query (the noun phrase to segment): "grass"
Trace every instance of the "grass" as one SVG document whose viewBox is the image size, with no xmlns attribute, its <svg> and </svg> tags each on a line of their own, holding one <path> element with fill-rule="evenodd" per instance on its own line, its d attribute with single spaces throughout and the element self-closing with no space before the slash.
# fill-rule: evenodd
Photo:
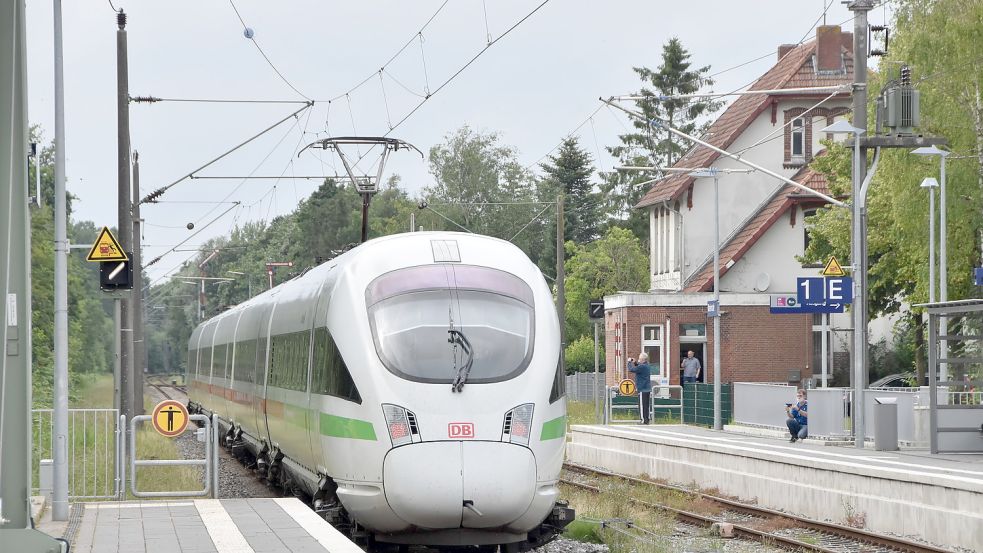
<svg viewBox="0 0 983 553">
<path fill-rule="evenodd" d="M 116 422 L 111 412 L 75 412 L 69 414 L 68 427 L 67 461 L 69 474 L 69 496 L 99 496 L 112 494 L 115 477 L 115 452 L 113 447 Z M 172 490 L 189 491 L 203 488 L 201 470 L 196 467 L 146 467 L 138 470 L 138 488 L 144 491 Z M 73 409 L 104 409 L 113 407 L 114 385 L 111 373 L 84 377 L 81 389 L 76 390 L 76 399 L 69 405 Z M 32 428 L 32 484 L 36 490 L 39 486 L 39 464 L 41 459 L 52 459 L 51 441 L 52 427 L 51 412 L 35 413 Z M 180 453 L 175 442 L 158 434 L 147 424 L 143 424 L 137 434 L 138 457 L 142 459 L 179 459 Z M 145 405 L 153 405 L 145 398 Z"/>
<path fill-rule="evenodd" d="M 596 424 L 594 402 L 567 401 L 568 425 L 580 424 Z M 652 422 L 655 424 L 679 424 L 678 410 L 672 410 L 667 413 L 665 408 L 657 406 L 652 415 Z M 639 420 L 639 412 L 637 408 L 615 409 L 612 415 L 614 420 Z"/>
<path fill-rule="evenodd" d="M 564 537 L 594 543 L 601 542 L 607 544 L 612 553 L 657 553 L 677 551 L 680 544 L 678 539 L 670 539 L 676 531 L 675 517 L 671 512 L 640 506 L 626 499 L 630 497 L 653 502 L 657 501 L 682 508 L 692 508 L 692 504 L 686 504 L 688 495 L 677 492 L 666 492 L 652 486 L 633 484 L 613 479 L 598 479 L 595 484 L 603 490 L 601 494 L 595 494 L 589 491 L 561 484 L 561 494 L 577 512 L 577 520 L 566 528 Z M 620 519 L 630 522 L 637 529 L 628 529 L 626 524 L 613 524 L 613 528 L 602 528 L 598 521 Z M 710 543 L 701 543 L 701 550 L 718 550 L 722 544 L 719 539 L 708 538 Z"/>
</svg>

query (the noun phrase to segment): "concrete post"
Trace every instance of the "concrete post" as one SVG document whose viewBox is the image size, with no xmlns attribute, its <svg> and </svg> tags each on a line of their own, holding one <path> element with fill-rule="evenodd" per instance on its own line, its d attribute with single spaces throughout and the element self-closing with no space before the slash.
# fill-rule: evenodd
<svg viewBox="0 0 983 553">
<path fill-rule="evenodd" d="M 854 134 L 855 142 L 853 181 L 853 227 L 852 246 L 855 290 L 853 308 L 854 335 L 853 384 L 854 393 L 852 415 L 854 423 L 855 447 L 864 449 L 864 404 L 863 391 L 867 382 L 867 293 L 866 278 L 867 270 L 866 231 L 861 210 L 861 199 L 860 190 L 865 174 L 866 148 L 861 147 L 861 134 Z M 854 53 L 853 126 L 867 132 L 867 79 L 868 27 L 867 14 L 873 7 L 873 0 L 856 0 L 849 5 L 849 10 L 854 12 Z"/>
<path fill-rule="evenodd" d="M 61 0 L 54 0 L 54 73 L 55 95 L 55 171 L 54 194 L 54 389 L 53 416 L 53 484 L 52 519 L 58 521 L 67 521 L 69 516 L 67 448 L 68 413 L 68 281 L 67 199 L 65 179 L 65 155 L 64 88 L 62 32 L 62 11 Z"/>
<path fill-rule="evenodd" d="M 133 355 L 132 359 L 134 399 L 133 410 L 135 414 L 144 414 L 143 395 L 143 380 L 146 363 L 146 348 L 144 322 L 145 318 L 143 302 L 143 292 L 141 242 L 140 195 L 138 153 L 133 151 L 132 188 L 132 250 L 131 262 L 133 270 L 131 309 L 133 325 Z"/>
<path fill-rule="evenodd" d="M 130 192 L 130 159 L 128 73 L 126 15 L 121 9 L 117 15 L 117 104 L 118 126 L 118 223 L 119 241 L 125 252 L 131 251 L 132 231 Z M 120 359 L 120 384 L 122 396 L 121 407 L 124 414 L 130 419 L 137 414 L 135 410 L 135 393 L 142 394 L 142 390 L 135 390 L 134 385 L 133 364 L 132 315 L 130 300 L 123 298 L 120 303 L 121 313 L 119 330 L 122 343 Z"/>
</svg>

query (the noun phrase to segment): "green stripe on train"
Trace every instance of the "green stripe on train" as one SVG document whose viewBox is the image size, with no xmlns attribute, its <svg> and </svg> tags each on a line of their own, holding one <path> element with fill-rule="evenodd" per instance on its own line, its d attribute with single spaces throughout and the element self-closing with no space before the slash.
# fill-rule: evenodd
<svg viewBox="0 0 983 553">
<path fill-rule="evenodd" d="M 561 438 L 565 436 L 566 428 L 566 415 L 544 422 L 541 433 L 541 441 L 544 441 Z"/>
<path fill-rule="evenodd" d="M 320 433 L 325 436 L 367 440 L 375 441 L 377 439 L 372 422 L 320 413 Z"/>
</svg>

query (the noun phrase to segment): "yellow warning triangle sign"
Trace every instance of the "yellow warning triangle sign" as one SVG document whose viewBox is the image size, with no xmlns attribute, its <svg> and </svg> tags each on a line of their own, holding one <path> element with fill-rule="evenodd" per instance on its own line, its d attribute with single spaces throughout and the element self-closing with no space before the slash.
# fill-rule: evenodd
<svg viewBox="0 0 983 553">
<path fill-rule="evenodd" d="M 122 247 L 113 235 L 108 227 L 103 227 L 96 241 L 93 245 L 88 254 L 86 259 L 91 262 L 114 261 L 127 261 L 128 258 Z"/>
<path fill-rule="evenodd" d="M 822 276 L 835 277 L 840 277 L 845 276 L 846 273 L 835 257 L 832 255 L 822 272 Z"/>
</svg>

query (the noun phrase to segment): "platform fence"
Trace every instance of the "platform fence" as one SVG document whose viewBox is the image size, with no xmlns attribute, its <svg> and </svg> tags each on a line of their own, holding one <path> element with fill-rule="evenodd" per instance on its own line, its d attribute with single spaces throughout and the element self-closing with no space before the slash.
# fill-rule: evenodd
<svg viewBox="0 0 983 553">
<path fill-rule="evenodd" d="M 579 372 L 570 375 L 566 375 L 565 380 L 567 398 L 571 401 L 588 402 L 593 402 L 595 397 L 595 391 L 594 386 L 595 380 L 595 376 L 593 372 Z M 605 374 L 600 372 L 599 384 L 597 393 L 602 394 L 605 386 L 604 380 Z"/>
<path fill-rule="evenodd" d="M 68 410 L 68 421 L 66 441 L 66 460 L 68 467 L 68 500 L 88 500 L 115 499 L 119 496 L 121 488 L 120 464 L 120 441 L 117 409 L 76 408 Z M 32 414 L 32 493 L 39 494 L 50 490 L 53 466 L 54 450 L 53 409 L 33 409 Z"/>
</svg>

